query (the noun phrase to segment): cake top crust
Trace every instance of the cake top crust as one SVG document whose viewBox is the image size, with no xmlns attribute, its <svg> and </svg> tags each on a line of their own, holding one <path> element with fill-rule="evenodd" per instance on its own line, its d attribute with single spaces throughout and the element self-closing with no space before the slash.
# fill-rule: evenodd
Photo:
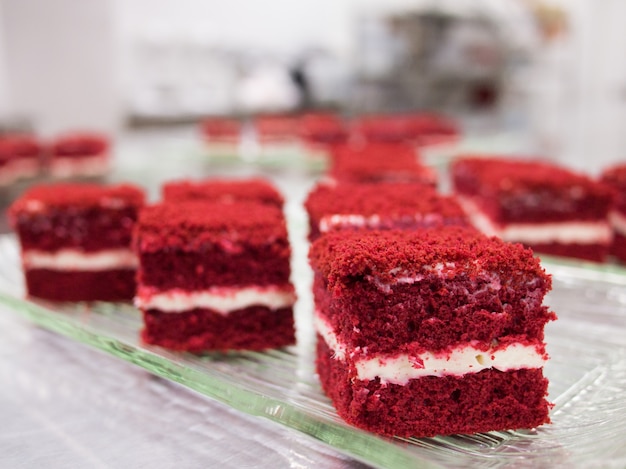
<svg viewBox="0 0 626 469">
<path fill-rule="evenodd" d="M 343 231 L 328 234 L 315 241 L 310 247 L 309 258 L 312 266 L 328 280 L 329 288 L 342 288 L 351 282 L 371 276 L 384 283 L 390 283 L 398 279 L 434 273 L 448 277 L 463 275 L 474 277 L 486 271 L 497 271 L 501 277 L 532 274 L 541 277 L 550 285 L 548 276 L 531 250 L 519 244 L 508 243 L 496 238 L 489 238 L 469 228 L 455 227 L 446 227 L 438 230 Z"/>
<path fill-rule="evenodd" d="M 280 193 L 270 182 L 260 178 L 234 180 L 222 179 L 211 179 L 198 181 L 186 180 L 168 182 L 162 187 L 163 199 L 169 202 L 199 199 L 200 200 L 211 200 L 223 202 L 244 201 L 244 200 L 255 201 L 282 207 L 284 203 L 284 198 Z"/>
<path fill-rule="evenodd" d="M 55 184 L 34 186 L 28 190 L 11 205 L 9 213 L 13 215 L 26 214 L 39 214 L 51 211 L 66 210 L 78 210 L 85 208 L 100 207 L 106 209 L 118 209 L 128 207 L 142 207 L 145 202 L 145 195 L 143 190 L 135 185 L 128 184 L 110 185 L 66 183 L 62 184 Z"/>
<path fill-rule="evenodd" d="M 142 252 L 160 250 L 164 248 L 176 248 L 189 251 L 196 251 L 210 245 L 220 245 L 224 250 L 235 249 L 235 246 L 248 245 L 262 246 L 278 242 L 287 243 L 287 231 L 283 212 L 278 207 L 250 201 L 236 201 L 229 203 L 206 201 L 187 201 L 174 203 L 161 203 L 146 207 L 140 213 L 135 234 L 135 245 Z"/>
<path fill-rule="evenodd" d="M 336 185 L 322 184 L 316 185 L 309 194 L 305 202 L 305 207 L 312 218 L 320 218 L 327 215 L 341 214 L 376 215 L 383 217 L 412 216 L 419 214 L 437 214 L 445 218 L 465 219 L 465 213 L 454 198 L 440 194 L 431 186 L 418 183 L 384 183 L 374 184 L 340 183 Z"/>
<path fill-rule="evenodd" d="M 461 186 L 462 192 L 477 193 L 521 193 L 545 190 L 553 190 L 564 191 L 574 198 L 581 198 L 590 193 L 608 196 L 609 191 L 590 177 L 549 162 L 533 159 L 523 159 L 508 157 L 485 157 L 468 155 L 460 158 L 452 164 L 452 173 L 457 187 Z"/>
</svg>

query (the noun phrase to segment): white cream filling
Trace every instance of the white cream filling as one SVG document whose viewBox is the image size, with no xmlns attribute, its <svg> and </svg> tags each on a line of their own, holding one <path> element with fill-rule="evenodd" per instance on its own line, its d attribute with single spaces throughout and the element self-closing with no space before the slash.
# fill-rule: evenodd
<svg viewBox="0 0 626 469">
<path fill-rule="evenodd" d="M 51 253 L 37 250 L 25 250 L 22 254 L 23 264 L 26 269 L 48 269 L 62 271 L 102 271 L 116 269 L 133 269 L 137 267 L 138 263 L 137 257 L 131 249 L 125 248 L 119 249 L 107 249 L 88 253 L 74 249 L 63 249 Z"/>
<path fill-rule="evenodd" d="M 295 303 L 296 297 L 293 290 L 276 287 L 255 287 L 235 288 L 215 287 L 199 291 L 191 291 L 180 289 L 174 289 L 163 292 L 155 290 L 151 287 L 144 287 L 140 286 L 134 301 L 136 307 L 143 309 L 156 309 L 163 312 L 174 313 L 184 312 L 196 308 L 207 308 L 226 315 L 231 312 L 253 306 L 263 306 L 273 310 L 291 306 Z"/>
<path fill-rule="evenodd" d="M 381 216 L 377 214 L 366 216 L 358 214 L 335 214 L 322 217 L 319 223 L 319 232 L 325 233 L 336 227 L 374 228 L 380 227 L 382 223 Z M 441 217 L 437 214 L 418 214 L 411 216 L 412 221 L 427 225 L 439 221 Z"/>
<path fill-rule="evenodd" d="M 626 237 L 626 217 L 621 213 L 616 211 L 612 211 L 609 215 L 609 219 L 612 227 L 614 231 Z"/>
<path fill-rule="evenodd" d="M 439 377 L 448 375 L 459 376 L 487 369 L 495 369 L 501 371 L 508 371 L 522 369 L 534 369 L 543 367 L 547 359 L 546 355 L 540 351 L 540 344 L 533 345 L 513 344 L 501 348 L 484 350 L 478 346 L 478 341 L 467 345 L 463 345 L 441 353 L 424 352 L 416 355 L 400 354 L 390 356 L 380 355 L 369 358 L 357 358 L 354 363 L 358 379 L 366 381 L 379 378 L 382 383 L 405 385 L 411 380 L 428 376 L 435 376 Z M 341 343 L 328 322 L 317 311 L 314 318 L 316 330 L 325 341 L 334 354 L 334 359 L 346 361 L 346 345 Z"/>
<path fill-rule="evenodd" d="M 533 244 L 547 243 L 606 244 L 610 243 L 612 239 L 612 230 L 608 219 L 595 222 L 565 222 L 543 223 L 512 223 L 501 226 L 496 224 L 472 201 L 466 198 L 458 197 L 459 201 L 469 217 L 472 224 L 479 230 L 489 236 L 496 236 L 506 241 Z"/>
<path fill-rule="evenodd" d="M 107 172 L 109 168 L 109 157 L 106 153 L 101 155 L 78 157 L 56 157 L 50 161 L 50 172 L 53 176 L 60 177 L 67 177 L 79 174 L 81 175 L 90 176 L 100 175 Z"/>
<path fill-rule="evenodd" d="M 356 214 L 334 214 L 322 217 L 319 223 L 319 230 L 323 233 L 330 231 L 333 227 L 356 227 L 360 228 L 367 227 L 373 228 L 380 224 L 380 215 L 372 215 L 368 217 Z"/>
</svg>

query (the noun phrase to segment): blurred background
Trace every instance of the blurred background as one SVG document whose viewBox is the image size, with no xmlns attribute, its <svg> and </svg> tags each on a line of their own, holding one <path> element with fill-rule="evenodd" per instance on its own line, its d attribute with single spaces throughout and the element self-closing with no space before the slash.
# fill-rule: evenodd
<svg viewBox="0 0 626 469">
<path fill-rule="evenodd" d="M 66 130 L 89 128 L 120 136 L 139 129 L 192 125 L 207 116 L 245 116 L 257 113 L 331 109 L 349 116 L 381 112 L 436 111 L 449 115 L 461 122 L 468 135 L 496 135 L 508 132 L 523 135 L 528 147 L 542 156 L 594 171 L 626 156 L 626 27 L 626 3 L 622 0 L 272 0 L 55 0 L 0 0 L 0 128 L 6 130 L 31 130 L 45 137 Z"/>
</svg>

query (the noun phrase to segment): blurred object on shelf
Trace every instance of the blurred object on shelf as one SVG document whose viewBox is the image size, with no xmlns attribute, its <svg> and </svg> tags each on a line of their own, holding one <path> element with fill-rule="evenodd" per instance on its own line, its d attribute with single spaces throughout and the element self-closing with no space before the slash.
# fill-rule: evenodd
<svg viewBox="0 0 626 469">
<path fill-rule="evenodd" d="M 501 100 L 508 66 L 511 61 L 518 60 L 517 36 L 519 28 L 504 29 L 508 25 L 501 22 L 503 8 L 494 7 L 492 2 L 464 2 L 421 2 L 414 7 L 396 11 L 360 15 L 358 23 L 358 55 L 356 89 L 353 105 L 358 112 L 403 111 L 421 109 L 430 109 L 456 111 L 496 110 Z"/>
<path fill-rule="evenodd" d="M 300 104 L 301 96 L 299 88 L 292 79 L 288 67 L 279 61 L 268 58 L 261 58 L 248 65 L 235 86 L 236 109 L 245 114 L 286 112 L 296 109 Z"/>
<path fill-rule="evenodd" d="M 30 134 L 34 132 L 32 119 L 26 116 L 4 115 L 0 114 L 0 136 L 16 134 Z"/>
<path fill-rule="evenodd" d="M 212 116 L 204 119 L 200 122 L 200 131 L 204 146 L 208 152 L 210 157 L 217 156 L 221 157 L 225 156 L 232 157 L 236 157 L 240 155 L 244 128 L 244 124 L 240 119 L 225 117 Z"/>
</svg>

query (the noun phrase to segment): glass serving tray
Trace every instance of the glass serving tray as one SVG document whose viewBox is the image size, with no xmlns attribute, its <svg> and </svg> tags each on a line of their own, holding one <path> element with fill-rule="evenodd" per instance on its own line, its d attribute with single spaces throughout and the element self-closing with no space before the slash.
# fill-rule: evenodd
<svg viewBox="0 0 626 469">
<path fill-rule="evenodd" d="M 626 276 L 613 272 L 545 261 L 546 268 L 554 276 L 554 288 L 546 300 L 560 319 L 547 325 L 546 338 L 551 359 L 544 371 L 550 381 L 550 399 L 554 404 L 551 414 L 553 423 L 534 430 L 497 432 L 418 439 L 382 438 L 347 425 L 338 418 L 328 399 L 323 395 L 314 371 L 314 336 L 311 320 L 310 274 L 301 251 L 294 250 L 294 276 L 299 298 L 296 308 L 298 346 L 264 353 L 214 353 L 199 355 L 176 353 L 142 344 L 138 338 L 141 322 L 140 313 L 129 304 L 57 304 L 25 300 L 18 245 L 13 235 L 0 236 L 0 303 L 41 326 L 140 366 L 151 373 L 176 382 L 248 414 L 263 417 L 322 441 L 341 452 L 373 466 L 389 468 L 473 467 L 626 467 Z"/>
</svg>

